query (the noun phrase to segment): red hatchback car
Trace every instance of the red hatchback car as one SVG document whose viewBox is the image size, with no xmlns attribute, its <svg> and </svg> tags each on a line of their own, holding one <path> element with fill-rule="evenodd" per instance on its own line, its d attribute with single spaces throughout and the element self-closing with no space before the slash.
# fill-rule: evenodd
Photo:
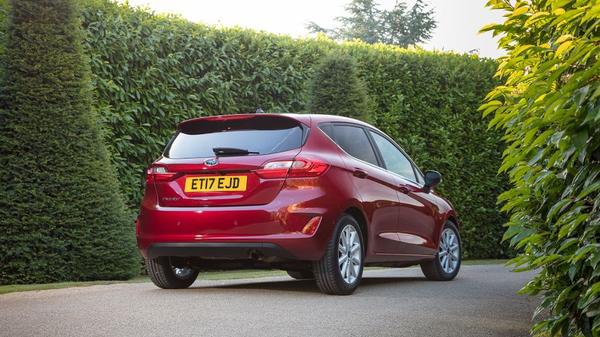
<svg viewBox="0 0 600 337">
<path fill-rule="evenodd" d="M 200 269 L 275 268 L 286 270 L 294 279 L 314 279 L 323 292 L 331 294 L 351 294 L 360 283 L 364 266 L 384 266 L 401 267 L 419 264 L 427 278 L 433 280 L 451 280 L 457 275 L 461 262 L 461 244 L 456 214 L 449 202 L 432 191 L 442 178 L 436 171 L 421 172 L 408 156 L 391 138 L 367 123 L 339 116 L 297 114 L 242 114 L 199 118 L 182 122 L 160 158 L 147 170 L 146 189 L 136 227 L 138 246 L 147 263 L 148 274 L 154 283 L 160 288 L 186 288 L 194 282 Z"/>
</svg>

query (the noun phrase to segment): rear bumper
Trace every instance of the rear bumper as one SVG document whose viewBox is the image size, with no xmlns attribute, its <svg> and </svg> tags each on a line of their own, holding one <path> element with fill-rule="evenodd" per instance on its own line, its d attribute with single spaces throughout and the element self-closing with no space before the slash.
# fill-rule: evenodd
<svg viewBox="0 0 600 337">
<path fill-rule="evenodd" d="M 273 260 L 288 260 L 315 261 L 321 259 L 332 232 L 336 219 L 340 212 L 336 201 L 332 198 L 327 198 L 325 193 L 321 188 L 304 189 L 301 193 L 284 189 L 273 202 L 265 205 L 214 207 L 164 207 L 157 205 L 155 198 L 147 194 L 142 202 L 140 214 L 136 222 L 136 232 L 138 247 L 144 257 L 170 256 L 193 257 L 204 259 L 252 259 L 258 257 L 266 261 Z M 311 232 L 306 230 L 307 225 L 315 216 L 321 221 Z"/>
<path fill-rule="evenodd" d="M 236 260 L 255 259 L 261 258 L 266 256 L 276 260 L 295 260 L 296 258 L 290 252 L 276 244 L 270 243 L 212 243 L 203 242 L 199 243 L 158 243 L 150 245 L 147 250 L 148 258 L 155 258 L 161 256 L 166 256 L 189 257 L 189 256 L 200 257 L 207 259 L 232 259 Z"/>
</svg>

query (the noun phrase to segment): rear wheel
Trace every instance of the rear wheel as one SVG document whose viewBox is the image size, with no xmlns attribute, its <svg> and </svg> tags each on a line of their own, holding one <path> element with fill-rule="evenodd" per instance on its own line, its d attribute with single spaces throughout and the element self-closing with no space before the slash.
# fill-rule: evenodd
<svg viewBox="0 0 600 337">
<path fill-rule="evenodd" d="M 448 281 L 454 279 L 458 273 L 461 265 L 461 254 L 462 250 L 460 237 L 457 227 L 451 222 L 447 222 L 444 227 L 440 240 L 438 251 L 434 260 L 428 261 L 421 264 L 421 268 L 424 274 L 429 280 L 442 281 Z"/>
<path fill-rule="evenodd" d="M 288 270 L 287 272 L 289 276 L 295 279 L 299 280 L 303 280 L 314 279 L 315 277 L 312 271 L 308 270 L 304 271 L 296 271 Z"/>
<path fill-rule="evenodd" d="M 359 284 L 362 278 L 363 268 L 363 242 L 361 229 L 357 221 L 351 216 L 346 214 L 339 219 L 336 225 L 332 239 L 328 244 L 324 255 L 321 260 L 314 263 L 313 269 L 317 285 L 322 292 L 327 294 L 342 295 L 352 294 Z"/>
<path fill-rule="evenodd" d="M 150 278 L 155 285 L 164 289 L 178 289 L 187 288 L 197 279 L 198 271 L 186 266 L 180 265 L 173 265 L 170 257 L 158 257 L 156 258 L 146 260 L 147 271 Z"/>
</svg>

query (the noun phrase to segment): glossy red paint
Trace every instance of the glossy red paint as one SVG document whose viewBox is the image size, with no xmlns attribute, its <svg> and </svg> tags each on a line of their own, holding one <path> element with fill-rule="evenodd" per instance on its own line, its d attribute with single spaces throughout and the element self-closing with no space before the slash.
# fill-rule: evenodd
<svg viewBox="0 0 600 337">
<path fill-rule="evenodd" d="M 320 259 L 331 237 L 336 220 L 344 213 L 351 213 L 361 224 L 366 245 L 365 264 L 397 263 L 401 266 L 435 258 L 443 224 L 450 218 L 458 225 L 455 212 L 449 202 L 432 191 L 426 191 L 422 184 L 410 181 L 385 169 L 355 158 L 346 153 L 318 127 L 323 123 L 344 123 L 377 130 L 368 124 L 344 117 L 320 115 L 254 114 L 220 116 L 194 119 L 181 123 L 186 125 L 211 121 L 241 120 L 251 118 L 263 118 L 267 124 L 269 119 L 282 118 L 292 119 L 303 125 L 308 135 L 301 148 L 268 155 L 222 157 L 214 167 L 204 162 L 211 158 L 172 159 L 162 156 L 152 164 L 139 216 L 136 222 L 138 247 L 145 257 L 153 245 L 169 243 L 249 243 L 275 245 L 287 254 L 272 259 L 267 256 L 261 257 L 264 261 L 278 263 L 282 261 L 315 261 Z M 229 175 L 247 176 L 248 188 L 243 192 L 214 192 L 184 193 L 185 177 L 195 176 Z M 313 172 L 283 175 L 260 171 L 269 163 L 295 160 L 314 163 Z M 212 256 L 204 250 L 198 258 L 218 259 L 220 255 Z M 249 250 L 247 259 L 256 259 Z M 153 166 L 165 168 L 152 171 Z"/>
</svg>

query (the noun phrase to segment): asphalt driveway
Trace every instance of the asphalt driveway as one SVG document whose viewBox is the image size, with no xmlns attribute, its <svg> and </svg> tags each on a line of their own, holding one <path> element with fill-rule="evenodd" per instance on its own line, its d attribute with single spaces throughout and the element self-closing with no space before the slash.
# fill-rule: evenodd
<svg viewBox="0 0 600 337">
<path fill-rule="evenodd" d="M 16 293 L 0 295 L 0 336 L 407 336 L 453 336 L 470 337 L 500 336 L 513 337 L 528 336 L 531 315 L 535 306 L 534 299 L 514 294 L 532 275 L 525 273 L 511 273 L 501 265 L 482 265 L 478 266 L 463 266 L 457 280 L 450 282 L 430 282 L 425 280 L 419 268 L 370 270 L 366 272 L 362 283 L 353 296 L 322 296 L 313 282 L 293 280 L 287 277 L 273 277 L 256 279 L 221 281 L 197 281 L 189 290 L 160 290 L 150 283 L 119 284 Z"/>
</svg>

